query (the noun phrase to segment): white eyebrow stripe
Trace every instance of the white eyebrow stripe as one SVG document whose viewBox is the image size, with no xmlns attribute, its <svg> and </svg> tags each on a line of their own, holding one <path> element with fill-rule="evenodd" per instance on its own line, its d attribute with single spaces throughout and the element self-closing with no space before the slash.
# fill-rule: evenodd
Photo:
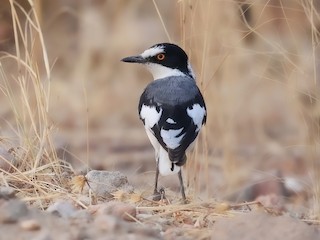
<svg viewBox="0 0 320 240">
<path fill-rule="evenodd" d="M 148 58 L 164 52 L 164 47 L 162 46 L 155 46 L 157 47 L 150 48 L 144 51 L 141 55 L 143 58 Z"/>
</svg>

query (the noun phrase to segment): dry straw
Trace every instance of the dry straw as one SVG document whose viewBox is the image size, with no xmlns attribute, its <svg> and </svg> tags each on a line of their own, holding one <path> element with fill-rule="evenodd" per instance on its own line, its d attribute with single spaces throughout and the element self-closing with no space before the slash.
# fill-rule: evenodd
<svg viewBox="0 0 320 240">
<path fill-rule="evenodd" d="M 63 172 L 70 172 L 72 169 L 70 165 L 58 159 L 56 155 L 55 148 L 52 141 L 52 135 L 55 128 L 50 121 L 49 115 L 51 70 L 37 12 L 36 11 L 38 2 L 28 1 L 31 7 L 28 11 L 16 1 L 10 0 L 16 54 L 14 55 L 6 52 L 1 54 L 1 62 L 9 62 L 15 66 L 16 74 L 9 76 L 1 63 L 0 68 L 2 83 L 1 90 L 10 105 L 14 121 L 10 126 L 16 136 L 17 141 L 2 141 L 2 148 L 6 149 L 10 148 L 9 153 L 13 156 L 13 160 L 2 159 L 9 167 L 6 169 L 1 169 L 2 175 L 2 183 L 13 188 L 17 191 L 17 195 L 29 203 L 44 209 L 50 202 L 67 193 L 66 185 L 63 176 Z"/>
</svg>

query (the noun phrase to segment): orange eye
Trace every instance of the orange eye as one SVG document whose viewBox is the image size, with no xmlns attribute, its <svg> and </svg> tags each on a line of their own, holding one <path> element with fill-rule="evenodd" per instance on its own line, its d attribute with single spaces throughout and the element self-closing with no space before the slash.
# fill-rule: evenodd
<svg viewBox="0 0 320 240">
<path fill-rule="evenodd" d="M 165 59 L 165 55 L 161 53 L 156 56 L 157 60 L 161 61 Z"/>
</svg>

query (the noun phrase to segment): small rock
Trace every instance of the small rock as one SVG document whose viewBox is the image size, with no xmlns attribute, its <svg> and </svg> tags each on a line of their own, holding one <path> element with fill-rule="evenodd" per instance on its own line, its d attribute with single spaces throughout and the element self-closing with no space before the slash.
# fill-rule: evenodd
<svg viewBox="0 0 320 240">
<path fill-rule="evenodd" d="M 109 232 L 115 231 L 116 229 L 119 225 L 120 224 L 120 220 L 112 216 L 104 215 L 100 215 L 96 217 L 94 221 L 94 225 L 98 227 L 101 230 Z"/>
<path fill-rule="evenodd" d="M 152 227 L 144 226 L 146 225 L 140 226 L 126 222 L 114 216 L 104 214 L 104 215 L 96 215 L 93 225 L 98 229 L 103 231 L 101 232 L 108 232 L 108 237 L 104 236 L 104 237 L 100 239 L 161 239 L 160 231 L 156 230 Z M 99 232 L 96 229 L 95 232 Z M 112 235 L 115 234 L 115 236 Z"/>
<path fill-rule="evenodd" d="M 59 200 L 52 205 L 48 207 L 47 211 L 54 214 L 58 215 L 59 217 L 66 218 L 72 217 L 76 212 L 77 210 L 73 204 L 72 204 L 68 201 L 63 200 Z"/>
<path fill-rule="evenodd" d="M 262 176 L 258 175 L 252 176 L 254 177 L 250 180 L 251 182 L 245 189 L 235 194 L 229 198 L 229 200 L 238 202 L 253 201 L 260 196 L 270 195 L 273 194 L 279 196 L 283 196 L 287 197 L 287 191 L 283 182 L 283 181 L 278 180 L 282 178 L 282 174 L 280 172 L 270 171 Z M 264 175 L 273 176 L 271 177 L 265 177 Z"/>
<path fill-rule="evenodd" d="M 175 239 L 179 239 L 183 238 L 184 239 L 189 239 L 187 240 L 191 239 L 186 237 L 188 236 L 184 236 L 185 229 L 175 227 L 171 227 L 167 229 L 163 234 L 164 239 L 168 239 L 172 240 Z"/>
<path fill-rule="evenodd" d="M 0 198 L 5 199 L 10 199 L 15 197 L 15 191 L 14 189 L 10 187 L 0 186 Z"/>
<path fill-rule="evenodd" d="M 9 151 L 2 146 L 0 146 L 0 168 L 6 171 L 10 171 L 10 170 L 12 167 L 16 162 L 16 160 L 12 154 L 10 154 L 10 151 Z"/>
<path fill-rule="evenodd" d="M 88 222 L 92 220 L 92 215 L 85 209 L 79 209 L 81 210 L 77 210 L 73 215 L 72 213 L 72 219 L 74 219 L 83 220 Z"/>
<path fill-rule="evenodd" d="M 285 202 L 282 196 L 274 195 L 276 194 L 271 194 L 267 195 L 262 195 L 256 198 L 255 201 L 257 201 L 261 203 L 263 207 L 268 208 L 276 212 L 280 212 L 279 213 L 285 210 Z"/>
<path fill-rule="evenodd" d="M 146 226 L 137 226 L 134 231 L 137 236 L 137 239 L 164 239 L 161 236 L 160 231 L 152 227 Z"/>
<path fill-rule="evenodd" d="M 85 195 L 79 195 L 77 198 L 78 201 L 85 205 L 87 205 L 87 206 L 92 204 L 92 200 L 89 196 Z"/>
<path fill-rule="evenodd" d="M 21 228 L 24 230 L 31 231 L 35 231 L 40 229 L 41 227 L 39 223 L 39 222 L 34 219 L 27 219 L 29 220 L 25 220 L 20 223 Z"/>
<path fill-rule="evenodd" d="M 121 189 L 127 192 L 133 192 L 133 187 L 130 185 L 128 183 L 127 177 L 121 173 L 117 171 L 114 172 L 110 171 L 102 171 L 92 170 L 87 173 L 86 178 L 88 182 L 89 183 L 85 185 L 83 190 L 85 193 L 89 191 L 89 186 L 93 192 L 99 197 L 112 197 L 112 193 L 117 191 Z"/>
<path fill-rule="evenodd" d="M 18 219 L 28 214 L 28 209 L 25 203 L 17 199 L 13 199 L 3 203 L 0 208 L 0 222 L 3 223 L 14 223 L 18 221 Z"/>
<path fill-rule="evenodd" d="M 87 210 L 92 213 L 98 215 L 112 215 L 126 221 L 134 221 L 133 217 L 134 218 L 136 218 L 136 209 L 133 205 L 120 202 L 110 202 L 102 204 L 96 205 L 95 205 Z"/>
</svg>

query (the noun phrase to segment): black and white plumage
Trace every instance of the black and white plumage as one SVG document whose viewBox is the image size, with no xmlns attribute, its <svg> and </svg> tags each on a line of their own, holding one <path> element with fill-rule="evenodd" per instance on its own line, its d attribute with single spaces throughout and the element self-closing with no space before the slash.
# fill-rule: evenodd
<svg viewBox="0 0 320 240">
<path fill-rule="evenodd" d="M 157 167 L 154 192 L 157 193 L 158 174 L 166 175 L 178 173 L 181 187 L 182 199 L 186 201 L 181 172 L 181 167 L 186 163 L 186 151 L 195 140 L 202 126 L 205 124 L 207 115 L 205 103 L 202 95 L 196 84 L 194 74 L 186 54 L 181 48 L 176 45 L 168 43 L 161 43 L 153 46 L 146 50 L 141 55 L 124 58 L 122 61 L 127 62 L 140 63 L 146 66 L 148 70 L 152 73 L 154 80 L 145 89 L 140 98 L 139 106 L 138 108 L 141 121 L 142 120 L 149 139 L 155 150 Z"/>
</svg>

